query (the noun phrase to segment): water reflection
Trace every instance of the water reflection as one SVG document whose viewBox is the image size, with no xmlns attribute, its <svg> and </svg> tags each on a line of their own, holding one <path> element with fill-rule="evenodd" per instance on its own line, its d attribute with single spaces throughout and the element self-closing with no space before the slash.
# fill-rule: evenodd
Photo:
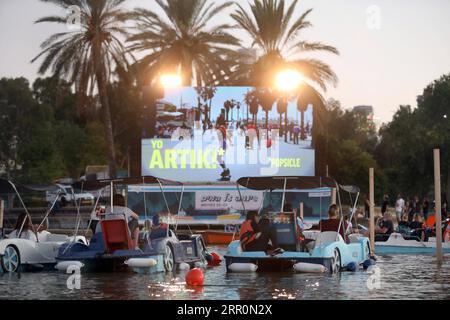
<svg viewBox="0 0 450 320">
<path fill-rule="evenodd" d="M 69 275 L 61 273 L 44 273 L 0 274 L 0 299 L 114 299 L 129 300 L 133 299 L 146 300 L 198 300 L 209 299 L 245 300 L 272 299 L 278 300 L 339 299 L 450 299 L 450 256 L 447 255 L 445 264 L 439 267 L 432 256 L 380 256 L 377 265 L 380 269 L 381 290 L 368 290 L 367 283 L 370 274 L 361 270 L 353 273 L 345 272 L 338 275 L 276 274 L 236 274 L 226 273 L 225 266 L 208 269 L 205 273 L 205 287 L 191 287 L 185 285 L 185 272 L 174 275 L 159 274 L 155 275 L 117 274 L 82 274 L 81 283 L 81 290 L 68 290 L 66 283 Z"/>
</svg>

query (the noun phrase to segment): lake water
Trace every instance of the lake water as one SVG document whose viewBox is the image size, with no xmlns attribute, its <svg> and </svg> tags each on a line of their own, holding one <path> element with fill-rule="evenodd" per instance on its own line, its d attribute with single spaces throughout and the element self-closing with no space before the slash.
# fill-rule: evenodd
<svg viewBox="0 0 450 320">
<path fill-rule="evenodd" d="M 225 300 L 294 299 L 401 299 L 443 299 L 450 300 L 450 255 L 446 255 L 446 260 L 442 266 L 438 267 L 434 256 L 426 255 L 413 256 L 409 255 L 394 255 L 390 256 L 378 256 L 377 266 L 379 270 L 380 288 L 368 288 L 367 281 L 373 274 L 361 270 L 354 273 L 344 272 L 338 275 L 272 274 L 227 274 L 224 265 L 205 271 L 205 286 L 201 288 L 187 288 L 184 283 L 184 277 L 182 273 L 172 276 L 163 274 L 155 275 L 120 274 L 81 274 L 81 290 L 68 290 L 66 283 L 68 275 L 56 272 L 44 273 L 0 274 L 0 299 L 126 299 L 136 300 L 163 299 L 212 300 L 221 299 Z M 215 248 L 216 253 L 224 254 L 225 248 Z"/>
</svg>

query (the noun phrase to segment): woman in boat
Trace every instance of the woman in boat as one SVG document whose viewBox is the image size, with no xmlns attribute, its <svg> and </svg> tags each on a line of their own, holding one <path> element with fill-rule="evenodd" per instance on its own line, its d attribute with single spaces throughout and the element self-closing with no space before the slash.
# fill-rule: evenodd
<svg viewBox="0 0 450 320">
<path fill-rule="evenodd" d="M 261 219 L 257 211 L 248 211 L 246 218 L 241 227 L 240 234 L 240 241 L 243 251 L 253 252 L 258 251 L 263 251 L 270 255 L 277 254 L 284 250 L 277 248 L 277 242 L 273 232 L 270 231 L 268 227 L 264 225 L 264 220 L 262 226 L 260 223 Z"/>
<path fill-rule="evenodd" d="M 37 241 L 36 235 L 33 230 L 34 230 L 31 220 L 28 214 L 26 213 L 22 213 L 18 216 L 14 229 L 8 236 L 9 239 L 17 239 L 17 238 L 30 240 L 35 241 Z"/>
</svg>

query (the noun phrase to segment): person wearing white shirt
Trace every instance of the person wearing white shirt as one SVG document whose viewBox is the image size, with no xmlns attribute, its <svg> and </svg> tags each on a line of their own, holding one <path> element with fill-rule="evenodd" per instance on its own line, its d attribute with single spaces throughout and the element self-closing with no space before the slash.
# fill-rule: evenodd
<svg viewBox="0 0 450 320">
<path fill-rule="evenodd" d="M 397 222 L 400 222 L 401 220 L 402 215 L 404 211 L 405 206 L 405 202 L 401 195 L 399 194 L 396 201 L 395 208 L 396 215 L 397 219 Z"/>
<path fill-rule="evenodd" d="M 123 215 L 127 221 L 128 225 L 135 248 L 138 248 L 139 230 L 139 216 L 125 205 L 125 198 L 120 194 L 115 194 L 113 201 L 113 210 L 109 205 L 106 209 L 105 214 L 107 215 L 111 214 L 116 215 Z"/>
</svg>

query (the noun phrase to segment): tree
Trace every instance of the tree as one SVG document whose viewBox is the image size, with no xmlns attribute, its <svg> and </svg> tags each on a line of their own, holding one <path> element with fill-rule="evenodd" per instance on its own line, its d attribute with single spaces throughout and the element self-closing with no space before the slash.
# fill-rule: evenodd
<svg viewBox="0 0 450 320">
<path fill-rule="evenodd" d="M 252 116 L 254 125 L 257 125 L 257 115 L 259 110 L 259 106 L 258 97 L 256 93 L 256 90 L 252 90 L 247 92 L 244 98 L 245 101 Z"/>
<path fill-rule="evenodd" d="M 308 58 L 303 58 L 295 60 L 289 60 L 285 57 L 316 51 L 328 52 L 334 54 L 338 54 L 338 50 L 334 47 L 317 42 L 310 42 L 298 39 L 301 32 L 313 25 L 307 19 L 313 9 L 308 10 L 295 19 L 294 14 L 299 0 L 294 0 L 286 10 L 285 0 L 254 0 L 250 5 L 250 14 L 238 3 L 238 10 L 231 15 L 241 29 L 245 31 L 251 37 L 253 44 L 260 52 L 257 63 L 248 63 L 242 62 L 235 73 L 235 77 L 239 81 L 257 87 L 272 87 L 277 73 L 284 69 L 293 69 L 299 71 L 307 79 L 325 91 L 328 84 L 336 85 L 337 77 L 330 66 L 320 60 Z M 313 86 L 311 90 L 317 90 Z"/>
<path fill-rule="evenodd" d="M 5 178 L 11 179 L 15 179 L 21 166 L 21 161 L 19 157 L 19 150 L 23 141 L 26 141 L 29 133 L 28 126 L 30 122 L 29 114 L 36 104 L 29 88 L 29 84 L 27 80 L 23 78 L 11 79 L 2 78 L 0 81 L 0 175 L 3 170 Z"/>
<path fill-rule="evenodd" d="M 141 78 L 149 79 L 166 72 L 180 72 L 183 79 L 183 85 L 189 86 L 194 78 L 198 87 L 205 85 L 215 85 L 221 82 L 225 73 L 229 73 L 230 63 L 226 58 L 230 52 L 234 52 L 231 47 L 239 45 L 239 40 L 227 32 L 233 27 L 228 24 L 216 24 L 212 23 L 219 13 L 233 4 L 229 1 L 219 5 L 211 3 L 207 0 L 156 0 L 156 4 L 163 11 L 164 16 L 155 11 L 141 8 L 136 9 L 132 15 L 137 24 L 137 32 L 127 40 L 131 43 L 130 50 L 137 52 L 148 52 L 139 62 L 139 67 L 142 71 Z"/>
<path fill-rule="evenodd" d="M 279 125 L 280 134 L 284 134 L 283 133 L 284 130 L 285 139 L 286 142 L 287 140 L 287 122 L 286 120 L 287 116 L 288 98 L 284 95 L 280 97 L 279 97 L 277 101 L 277 112 L 278 112 L 280 116 Z M 282 124 L 282 119 L 283 113 L 285 116 L 285 127 L 283 131 L 282 129 L 283 127 Z"/>
<path fill-rule="evenodd" d="M 324 105 L 324 100 L 322 96 L 318 92 L 307 85 L 303 85 L 299 91 L 297 102 L 297 108 L 299 112 L 300 110 L 301 116 L 301 139 L 304 140 L 306 139 L 306 132 L 304 122 L 304 113 L 306 112 L 309 105 L 313 105 L 313 114 L 323 113 Z M 314 119 L 318 125 L 320 123 L 320 119 L 318 116 L 316 120 L 315 116 Z M 314 145 L 314 139 L 316 135 L 313 131 L 313 140 L 312 144 Z M 319 126 L 314 126 L 313 130 L 314 129 Z"/>
<path fill-rule="evenodd" d="M 257 92 L 258 99 L 259 103 L 264 111 L 265 111 L 265 117 L 266 117 L 265 121 L 266 129 L 269 130 L 269 114 L 272 110 L 273 106 L 277 99 L 277 97 L 275 93 L 272 89 L 268 88 L 263 88 L 265 89 L 258 89 Z"/>
<path fill-rule="evenodd" d="M 204 121 L 205 125 L 209 123 L 211 119 L 210 118 L 210 114 L 212 105 L 212 101 L 217 91 L 217 87 L 196 87 L 196 91 L 200 98 L 203 100 L 204 104 Z"/>
<path fill-rule="evenodd" d="M 232 102 L 230 100 L 226 100 L 224 103 L 224 108 L 226 112 L 226 121 L 228 124 L 229 120 L 229 113 L 232 108 Z"/>
<path fill-rule="evenodd" d="M 41 44 L 42 52 L 32 60 L 34 62 L 43 56 L 44 58 L 39 69 L 39 74 L 45 74 L 50 68 L 55 77 L 63 78 L 75 85 L 79 99 L 83 99 L 97 90 L 100 103 L 102 108 L 103 122 L 108 149 L 108 161 L 111 178 L 116 175 L 116 157 L 113 132 L 110 104 L 108 99 L 107 86 L 114 67 L 119 74 L 124 74 L 128 67 L 126 51 L 118 37 L 126 34 L 123 24 L 128 17 L 121 7 L 124 0 L 116 0 L 112 1 L 104 0 L 41 0 L 45 2 L 50 2 L 60 7 L 67 12 L 70 6 L 77 5 L 81 10 L 80 25 L 78 29 L 67 32 L 57 33 L 51 36 Z M 48 22 L 53 23 L 66 24 L 69 18 L 69 14 L 61 16 L 51 16 L 38 19 L 36 23 Z"/>
</svg>

